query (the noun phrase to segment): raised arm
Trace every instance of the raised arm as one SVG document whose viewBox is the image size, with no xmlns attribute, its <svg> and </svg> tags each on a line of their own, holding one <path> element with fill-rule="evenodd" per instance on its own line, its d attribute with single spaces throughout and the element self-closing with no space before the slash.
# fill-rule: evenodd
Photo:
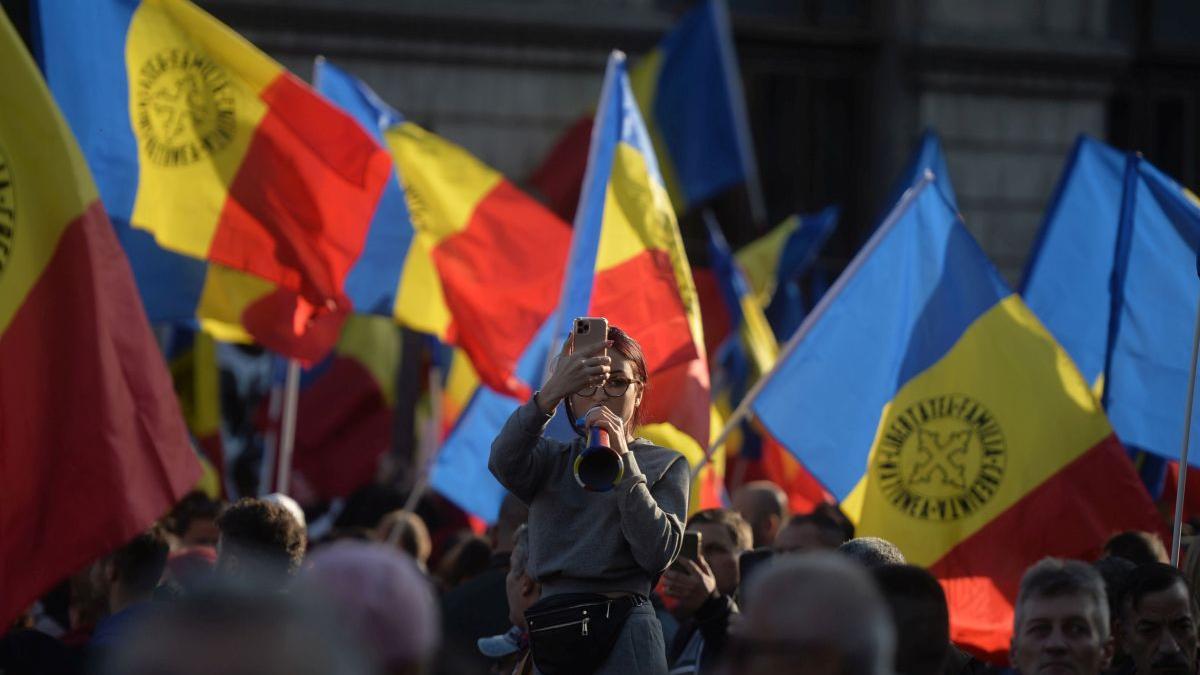
<svg viewBox="0 0 1200 675">
<path fill-rule="evenodd" d="M 540 411 L 536 397 L 515 410 L 506 422 L 492 444 L 488 465 L 491 472 L 503 486 L 528 505 L 545 482 L 554 459 L 557 443 L 543 437 L 543 432 L 552 415 Z"/>
<path fill-rule="evenodd" d="M 678 457 L 654 486 L 648 486 L 645 476 L 638 466 L 634 451 L 625 455 L 627 478 L 616 488 L 621 491 L 618 502 L 621 515 L 622 531 L 638 564 L 650 574 L 657 574 L 665 570 L 677 556 L 681 548 L 687 508 L 690 475 L 687 460 Z"/>
<path fill-rule="evenodd" d="M 571 352 L 572 343 L 568 341 L 564 344 L 553 371 L 541 390 L 511 415 L 492 445 L 489 460 L 489 469 L 502 485 L 528 505 L 546 480 L 549 468 L 555 460 L 554 455 L 563 447 L 555 441 L 543 438 L 543 433 L 556 408 L 563 398 L 585 386 L 602 383 L 610 368 L 611 358 L 599 354 L 609 343 L 601 343 L 580 352 Z"/>
</svg>

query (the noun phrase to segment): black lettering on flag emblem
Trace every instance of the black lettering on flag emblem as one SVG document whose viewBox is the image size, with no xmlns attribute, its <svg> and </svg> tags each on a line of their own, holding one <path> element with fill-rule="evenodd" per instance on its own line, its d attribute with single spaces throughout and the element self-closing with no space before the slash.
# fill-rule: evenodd
<svg viewBox="0 0 1200 675">
<path fill-rule="evenodd" d="M 926 520 L 951 521 L 967 517 L 979 511 L 998 491 L 1004 477 L 1007 453 L 1004 435 L 998 421 L 980 402 L 962 394 L 948 394 L 922 400 L 904 409 L 891 412 L 881 434 L 870 471 L 872 480 L 890 504 L 909 516 Z"/>
<path fill-rule="evenodd" d="M 232 141 L 237 130 L 234 87 L 223 69 L 209 57 L 183 49 L 173 48 L 159 53 L 144 62 L 136 75 L 134 125 L 145 153 L 154 164 L 165 167 L 182 166 L 196 162 L 223 149 Z"/>
<path fill-rule="evenodd" d="M 17 217 L 16 212 L 16 193 L 12 165 L 4 151 L 0 146 L 0 275 L 4 271 L 13 253 Z"/>
</svg>

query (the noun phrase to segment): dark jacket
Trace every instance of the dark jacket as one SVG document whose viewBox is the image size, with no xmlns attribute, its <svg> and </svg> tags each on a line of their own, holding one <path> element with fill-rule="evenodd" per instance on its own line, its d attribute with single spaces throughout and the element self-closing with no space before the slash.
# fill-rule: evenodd
<svg viewBox="0 0 1200 675">
<path fill-rule="evenodd" d="M 708 672 L 719 663 L 727 638 L 730 618 L 739 611 L 736 604 L 729 596 L 718 595 L 705 601 L 691 618 L 681 625 L 668 651 L 668 661 L 671 675 L 679 674 Z"/>
</svg>

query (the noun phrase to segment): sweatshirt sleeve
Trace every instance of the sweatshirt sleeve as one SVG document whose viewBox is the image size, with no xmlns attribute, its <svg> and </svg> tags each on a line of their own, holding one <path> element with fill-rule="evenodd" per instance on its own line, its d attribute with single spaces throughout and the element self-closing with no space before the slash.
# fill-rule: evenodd
<svg viewBox="0 0 1200 675">
<path fill-rule="evenodd" d="M 622 531 L 638 564 L 650 574 L 657 574 L 666 569 L 679 553 L 682 544 L 683 522 L 686 516 L 690 477 L 687 461 L 680 457 L 675 460 L 656 484 L 648 488 L 646 477 L 639 468 L 633 452 L 625 454 L 628 475 L 618 488 L 622 492 L 618 500 Z"/>
<path fill-rule="evenodd" d="M 543 433 L 552 416 L 542 413 L 533 398 L 515 410 L 505 423 L 492 445 L 488 465 L 491 472 L 504 487 L 528 505 L 544 484 L 554 459 L 555 441 L 543 438 Z"/>
</svg>

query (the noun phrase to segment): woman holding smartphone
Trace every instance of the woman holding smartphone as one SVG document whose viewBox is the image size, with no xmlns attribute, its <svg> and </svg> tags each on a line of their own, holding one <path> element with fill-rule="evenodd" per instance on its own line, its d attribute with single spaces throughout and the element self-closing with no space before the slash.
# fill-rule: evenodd
<svg viewBox="0 0 1200 675">
<path fill-rule="evenodd" d="M 667 667 L 661 627 L 647 598 L 655 581 L 680 552 L 691 472 L 682 455 L 634 436 L 646 388 L 646 366 L 640 345 L 616 326 L 608 327 L 607 340 L 574 351 L 569 339 L 544 387 L 511 415 L 492 446 L 489 467 L 500 483 L 530 507 L 528 572 L 542 585 L 542 599 L 527 612 L 535 664 L 541 673 L 620 673 L 666 675 Z M 608 492 L 583 490 L 574 473 L 575 460 L 587 444 L 582 437 L 567 444 L 542 435 L 561 401 L 566 401 L 569 414 L 583 416 L 583 427 L 604 429 L 623 466 L 623 476 Z"/>
</svg>

